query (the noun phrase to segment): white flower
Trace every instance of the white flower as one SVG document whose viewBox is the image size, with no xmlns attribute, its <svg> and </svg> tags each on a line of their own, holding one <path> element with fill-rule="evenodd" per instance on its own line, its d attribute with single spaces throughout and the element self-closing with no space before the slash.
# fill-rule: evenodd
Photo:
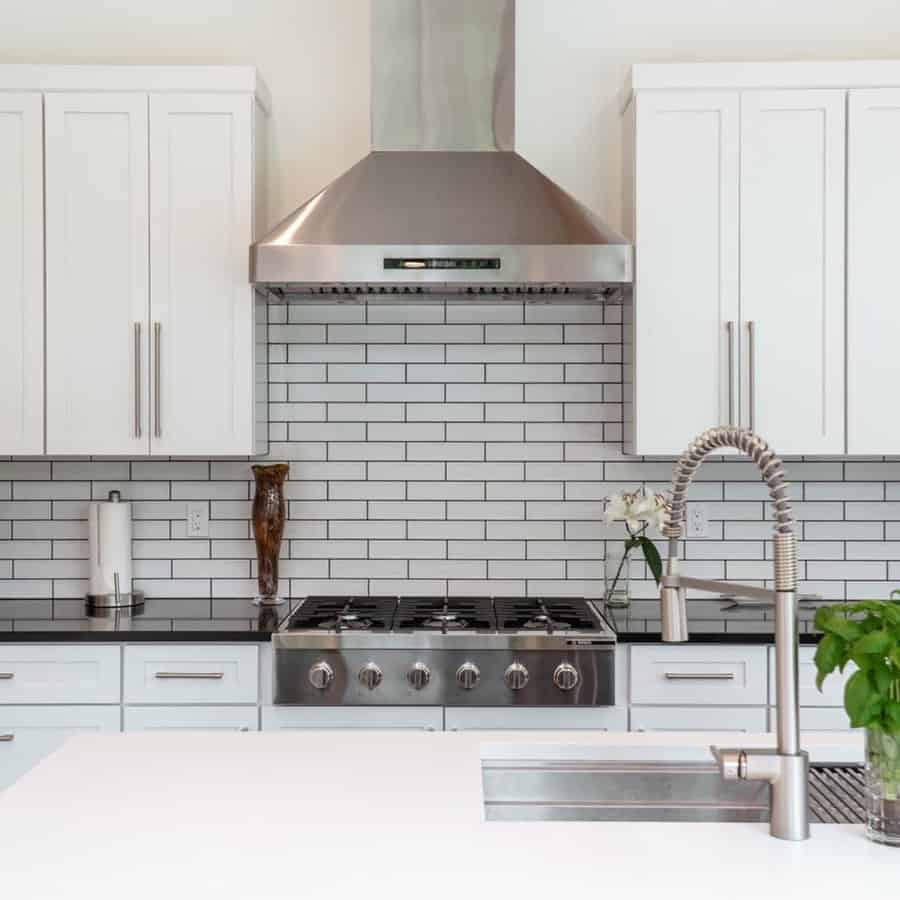
<svg viewBox="0 0 900 900">
<path fill-rule="evenodd" d="M 606 502 L 605 517 L 607 522 L 624 521 L 629 531 L 636 532 L 651 525 L 660 530 L 667 517 L 668 498 L 663 494 L 650 494 L 643 487 L 633 492 L 621 492 L 611 495 Z"/>
</svg>

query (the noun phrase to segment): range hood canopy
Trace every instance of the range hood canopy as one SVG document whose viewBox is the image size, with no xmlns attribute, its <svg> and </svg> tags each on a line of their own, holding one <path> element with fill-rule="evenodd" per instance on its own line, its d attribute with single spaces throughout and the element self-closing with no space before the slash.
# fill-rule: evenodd
<svg viewBox="0 0 900 900">
<path fill-rule="evenodd" d="M 372 63 L 372 152 L 293 213 L 251 248 L 251 280 L 277 293 L 304 295 L 345 292 L 407 294 L 460 292 L 502 294 L 578 292 L 607 295 L 631 281 L 632 255 L 630 243 L 514 151 L 515 0 L 373 0 Z"/>
</svg>

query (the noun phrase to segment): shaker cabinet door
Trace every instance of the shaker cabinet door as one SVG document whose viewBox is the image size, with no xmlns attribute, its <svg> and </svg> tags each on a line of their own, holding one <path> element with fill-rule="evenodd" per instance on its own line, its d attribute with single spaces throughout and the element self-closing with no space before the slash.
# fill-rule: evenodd
<svg viewBox="0 0 900 900">
<path fill-rule="evenodd" d="M 147 375 L 149 275 L 148 271 L 147 98 L 144 94 L 119 93 L 48 94 L 45 99 L 46 185 L 46 303 L 47 453 L 52 454 L 146 454 L 149 448 Z"/>
<path fill-rule="evenodd" d="M 844 382 L 845 92 L 838 90 L 748 91 L 741 96 L 740 259 L 743 379 L 743 424 L 760 433 L 782 454 L 844 453 L 845 417 Z"/>
<path fill-rule="evenodd" d="M 633 453 L 677 456 L 697 434 L 712 426 L 737 421 L 738 254 L 739 98 L 735 92 L 668 91 L 638 94 L 635 99 L 635 158 L 636 274 L 633 319 L 634 370 Z"/>
<path fill-rule="evenodd" d="M 900 196 L 900 89 L 850 91 L 848 131 L 847 350 L 848 355 L 847 414 L 848 453 L 865 455 L 900 454 L 900 418 L 894 412 L 900 367 L 897 350 L 900 345 L 900 305 L 897 294 L 897 219 Z"/>
<path fill-rule="evenodd" d="M 152 274 L 150 310 L 151 350 L 152 453 L 168 455 L 249 455 L 254 453 L 254 296 L 248 274 L 248 248 L 252 240 L 253 97 L 217 94 L 172 94 L 150 96 L 150 262 Z"/>
<path fill-rule="evenodd" d="M 39 93 L 0 93 L 0 266 L 0 430 L 0 455 L 39 454 L 43 452 L 43 335 L 44 313 L 43 264 L 43 196 L 42 99 Z"/>
</svg>

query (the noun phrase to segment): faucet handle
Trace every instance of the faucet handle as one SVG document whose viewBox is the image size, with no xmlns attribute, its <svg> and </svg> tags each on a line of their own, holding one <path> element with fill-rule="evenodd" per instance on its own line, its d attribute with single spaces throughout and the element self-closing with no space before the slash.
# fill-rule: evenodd
<svg viewBox="0 0 900 900">
<path fill-rule="evenodd" d="M 743 779 L 746 773 L 746 752 L 740 749 L 722 748 L 712 745 L 709 750 L 717 762 L 723 779 L 727 781 L 735 781 Z"/>
</svg>

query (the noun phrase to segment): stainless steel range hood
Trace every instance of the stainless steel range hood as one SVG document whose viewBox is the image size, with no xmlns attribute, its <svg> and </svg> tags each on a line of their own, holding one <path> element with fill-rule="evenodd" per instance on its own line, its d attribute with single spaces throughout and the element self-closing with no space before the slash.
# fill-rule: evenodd
<svg viewBox="0 0 900 900">
<path fill-rule="evenodd" d="M 251 280 L 276 293 L 300 297 L 350 293 L 369 294 L 483 293 L 504 295 L 576 293 L 606 297 L 632 280 L 632 249 L 628 242 L 514 151 L 515 0 L 372 0 L 372 152 L 293 213 L 251 248 Z"/>
</svg>

